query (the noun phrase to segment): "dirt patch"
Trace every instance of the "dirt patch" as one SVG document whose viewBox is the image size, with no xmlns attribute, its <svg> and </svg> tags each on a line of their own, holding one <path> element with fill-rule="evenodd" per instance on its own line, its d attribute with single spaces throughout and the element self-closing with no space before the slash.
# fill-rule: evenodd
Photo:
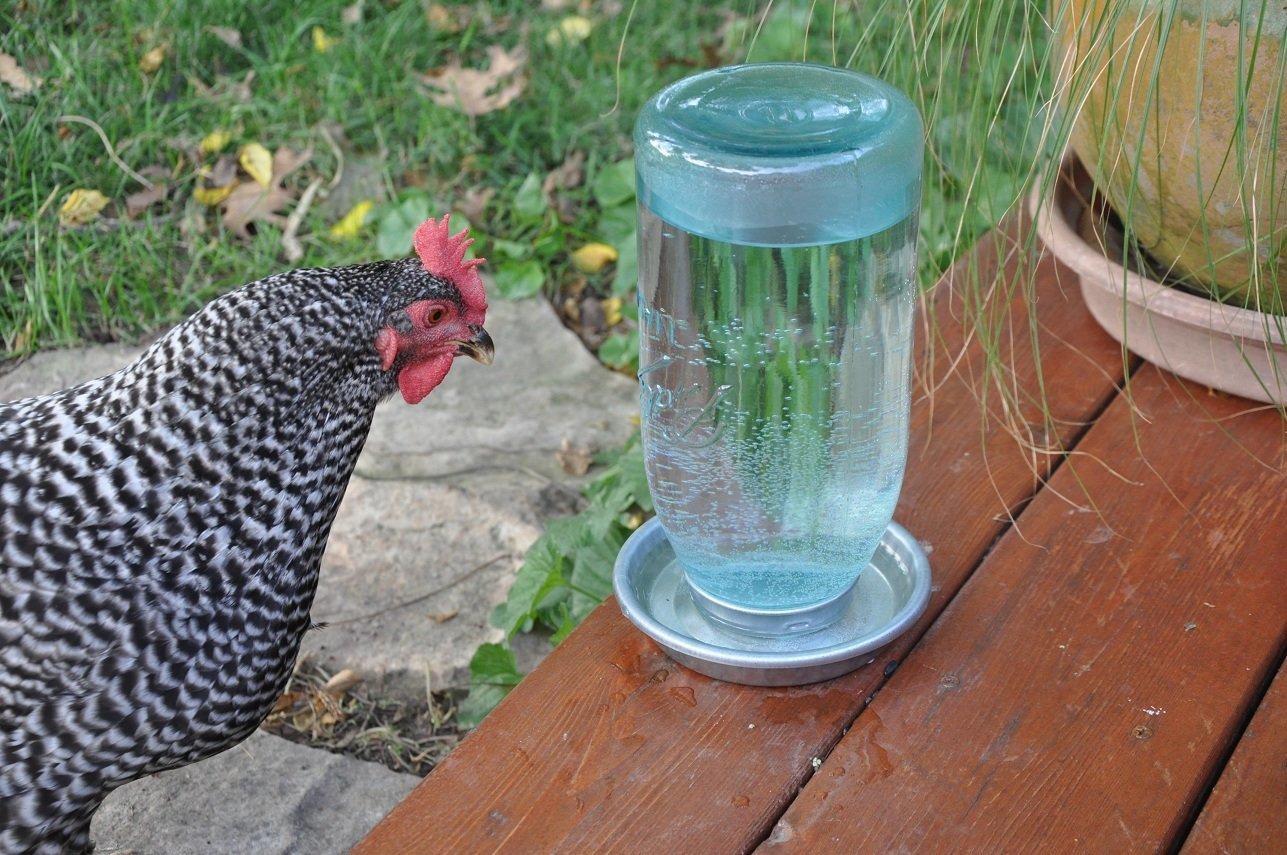
<svg viewBox="0 0 1287 855">
<path fill-rule="evenodd" d="M 290 741 L 382 764 L 393 770 L 424 776 L 435 767 L 465 735 L 455 723 L 456 694 L 449 691 L 426 693 L 422 701 L 385 697 L 367 685 L 360 675 L 347 670 L 331 674 L 307 658 L 299 662 L 289 684 L 260 728 Z"/>
</svg>

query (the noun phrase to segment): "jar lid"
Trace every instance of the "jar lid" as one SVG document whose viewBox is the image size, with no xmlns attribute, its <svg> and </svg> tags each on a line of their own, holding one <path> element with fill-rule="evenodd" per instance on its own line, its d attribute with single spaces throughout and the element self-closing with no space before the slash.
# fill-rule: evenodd
<svg viewBox="0 0 1287 855">
<path fill-rule="evenodd" d="M 644 106 L 634 128 L 638 200 L 660 218 L 691 233 L 718 240 L 751 245 L 793 246 L 821 244 L 858 239 L 886 229 L 915 213 L 919 205 L 923 131 L 918 111 L 903 93 L 876 78 L 850 70 L 804 63 L 759 63 L 721 68 L 686 78 L 662 90 Z"/>
</svg>

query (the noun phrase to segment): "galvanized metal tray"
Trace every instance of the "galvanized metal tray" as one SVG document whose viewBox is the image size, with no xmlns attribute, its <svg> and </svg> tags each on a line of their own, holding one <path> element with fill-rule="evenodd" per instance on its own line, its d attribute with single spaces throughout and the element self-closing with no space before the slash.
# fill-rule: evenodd
<svg viewBox="0 0 1287 855">
<path fill-rule="evenodd" d="M 700 673 L 724 681 L 761 686 L 799 685 L 830 679 L 874 661 L 869 654 L 887 644 L 911 626 L 923 612 L 930 596 L 931 574 L 926 553 L 904 527 L 891 522 L 869 566 L 861 574 L 843 615 L 828 627 L 808 634 L 767 637 L 742 633 L 711 621 L 696 606 L 679 564 L 658 520 L 653 518 L 633 533 L 621 550 L 614 566 L 614 589 L 622 613 L 678 662 Z"/>
</svg>

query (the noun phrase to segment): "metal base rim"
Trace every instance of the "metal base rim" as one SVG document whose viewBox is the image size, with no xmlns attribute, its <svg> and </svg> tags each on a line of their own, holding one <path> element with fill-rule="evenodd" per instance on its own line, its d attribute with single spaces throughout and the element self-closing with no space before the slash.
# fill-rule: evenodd
<svg viewBox="0 0 1287 855">
<path fill-rule="evenodd" d="M 751 685 L 776 686 L 805 684 L 838 676 L 871 661 L 870 653 L 889 643 L 911 626 L 927 607 L 931 585 L 931 574 L 925 551 L 902 526 L 891 522 L 870 565 L 862 573 L 847 599 L 848 610 L 840 621 L 820 631 L 786 637 L 765 637 L 719 627 L 699 612 L 680 573 L 673 568 L 673 551 L 658 520 L 652 519 L 633 533 L 619 554 L 614 569 L 614 588 L 622 613 L 680 663 L 712 678 Z"/>
<path fill-rule="evenodd" d="M 698 609 L 709 619 L 732 631 L 752 636 L 775 637 L 783 635 L 799 635 L 820 631 L 833 624 L 848 608 L 857 586 L 857 577 L 854 583 L 834 597 L 820 603 L 798 608 L 774 609 L 755 609 L 733 604 L 704 590 L 690 578 L 686 578 L 689 593 Z"/>
</svg>

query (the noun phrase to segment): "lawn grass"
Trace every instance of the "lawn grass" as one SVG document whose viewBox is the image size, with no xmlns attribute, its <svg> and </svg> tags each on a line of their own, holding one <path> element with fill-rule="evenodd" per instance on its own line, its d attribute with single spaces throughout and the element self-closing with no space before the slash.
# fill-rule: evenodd
<svg viewBox="0 0 1287 855">
<path fill-rule="evenodd" d="M 590 241 L 624 244 L 630 222 L 603 223 L 593 187 L 600 171 L 630 156 L 630 125 L 644 100 L 668 82 L 713 64 L 792 58 L 839 64 L 882 75 L 907 90 L 926 112 L 930 137 L 922 236 L 926 284 L 1008 207 L 1035 158 L 1031 131 L 1040 75 L 1034 71 L 1040 28 L 1025 3 L 959 11 L 951 2 L 694 2 L 492 2 L 481 3 L 363 2 L 358 23 L 344 23 L 340 4 L 318 0 L 105 3 L 19 0 L 0 9 L 0 48 L 43 84 L 26 96 L 0 84 L 0 346 L 10 352 L 96 340 L 133 339 L 177 320 L 224 290 L 290 266 L 327 266 L 373 259 L 381 217 L 400 201 L 442 212 L 491 192 L 472 224 L 483 255 L 540 270 L 543 288 L 552 298 L 611 295 L 613 270 L 585 275 L 571 265 L 570 251 Z M 246 142 L 313 152 L 310 160 L 286 181 L 296 194 L 316 179 L 321 190 L 300 224 L 303 258 L 290 263 L 283 254 L 279 226 L 261 223 L 249 239 L 231 234 L 214 211 L 192 200 L 201 169 L 215 159 L 195 153 L 199 140 L 220 129 L 230 132 L 229 152 Z M 527 51 L 527 90 L 504 109 L 474 117 L 432 102 L 420 74 L 456 63 L 481 69 L 491 46 Z M 542 178 L 574 152 L 585 153 L 585 182 L 562 191 L 560 208 L 526 213 L 514 203 L 529 176 Z M 125 198 L 142 186 L 114 162 L 92 127 L 62 116 L 79 116 L 96 123 L 130 169 L 156 168 L 170 184 L 168 196 L 135 218 L 125 216 Z M 74 228 L 59 224 L 58 208 L 73 188 L 94 188 L 113 200 L 95 222 Z M 355 200 L 372 197 L 381 205 L 355 240 L 332 240 L 327 232 Z M 549 37 L 567 15 L 583 14 L 592 27 L 585 41 Z M 141 57 L 160 46 L 165 53 L 154 73 L 140 69 Z M 325 53 L 315 48 L 315 27 L 335 42 Z M 238 46 L 219 38 L 230 29 L 241 38 Z M 999 50 L 1007 61 L 979 63 Z"/>
<path fill-rule="evenodd" d="M 298 190 L 317 177 L 329 185 L 341 163 L 321 132 L 325 128 L 349 166 L 360 164 L 385 201 L 415 192 L 445 211 L 470 192 L 490 188 L 496 193 L 483 221 L 473 225 L 484 235 L 506 235 L 513 218 L 506 208 L 528 174 L 545 174 L 575 149 L 586 152 L 588 174 L 626 155 L 633 113 L 649 94 L 702 57 L 700 43 L 721 27 L 722 14 L 698 3 L 638 4 L 631 23 L 649 50 L 625 50 L 615 73 L 627 9 L 601 16 L 591 9 L 592 32 L 586 42 L 550 45 L 545 36 L 567 13 L 520 1 L 453 5 L 431 15 L 419 2 L 366 2 L 361 23 L 345 25 L 334 2 L 100 3 L 31 1 L 0 9 L 0 47 L 44 83 L 26 97 L 0 85 L 0 341 L 10 350 L 137 335 L 177 319 L 224 290 L 286 267 L 276 227 L 265 226 L 249 241 L 232 236 L 214 213 L 191 201 L 197 177 L 196 143 L 217 128 L 232 132 L 231 150 L 248 141 L 313 151 L 312 159 L 288 182 Z M 457 60 L 467 67 L 485 67 L 489 45 L 528 50 L 527 91 L 507 108 L 474 118 L 431 102 L 418 76 Z M 326 230 L 345 213 L 324 197 L 310 209 L 300 229 L 305 253 L 296 266 L 346 264 L 375 258 L 370 226 L 359 240 L 331 241 Z M 170 197 L 134 220 L 122 216 L 124 198 L 142 187 L 112 162 L 93 129 L 59 119 L 67 114 L 97 122 L 122 160 L 136 170 L 156 165 L 172 176 Z M 74 187 L 95 188 L 114 201 L 95 223 L 74 229 L 58 225 L 58 205 Z M 558 222 L 558 244 L 588 236 L 593 214 L 578 204 L 568 222 Z M 163 44 L 166 58 L 151 75 L 139 69 L 140 57 Z M 314 48 L 314 27 L 339 40 L 324 54 Z M 232 28 L 242 37 L 239 48 L 222 42 L 211 27 Z"/>
</svg>

